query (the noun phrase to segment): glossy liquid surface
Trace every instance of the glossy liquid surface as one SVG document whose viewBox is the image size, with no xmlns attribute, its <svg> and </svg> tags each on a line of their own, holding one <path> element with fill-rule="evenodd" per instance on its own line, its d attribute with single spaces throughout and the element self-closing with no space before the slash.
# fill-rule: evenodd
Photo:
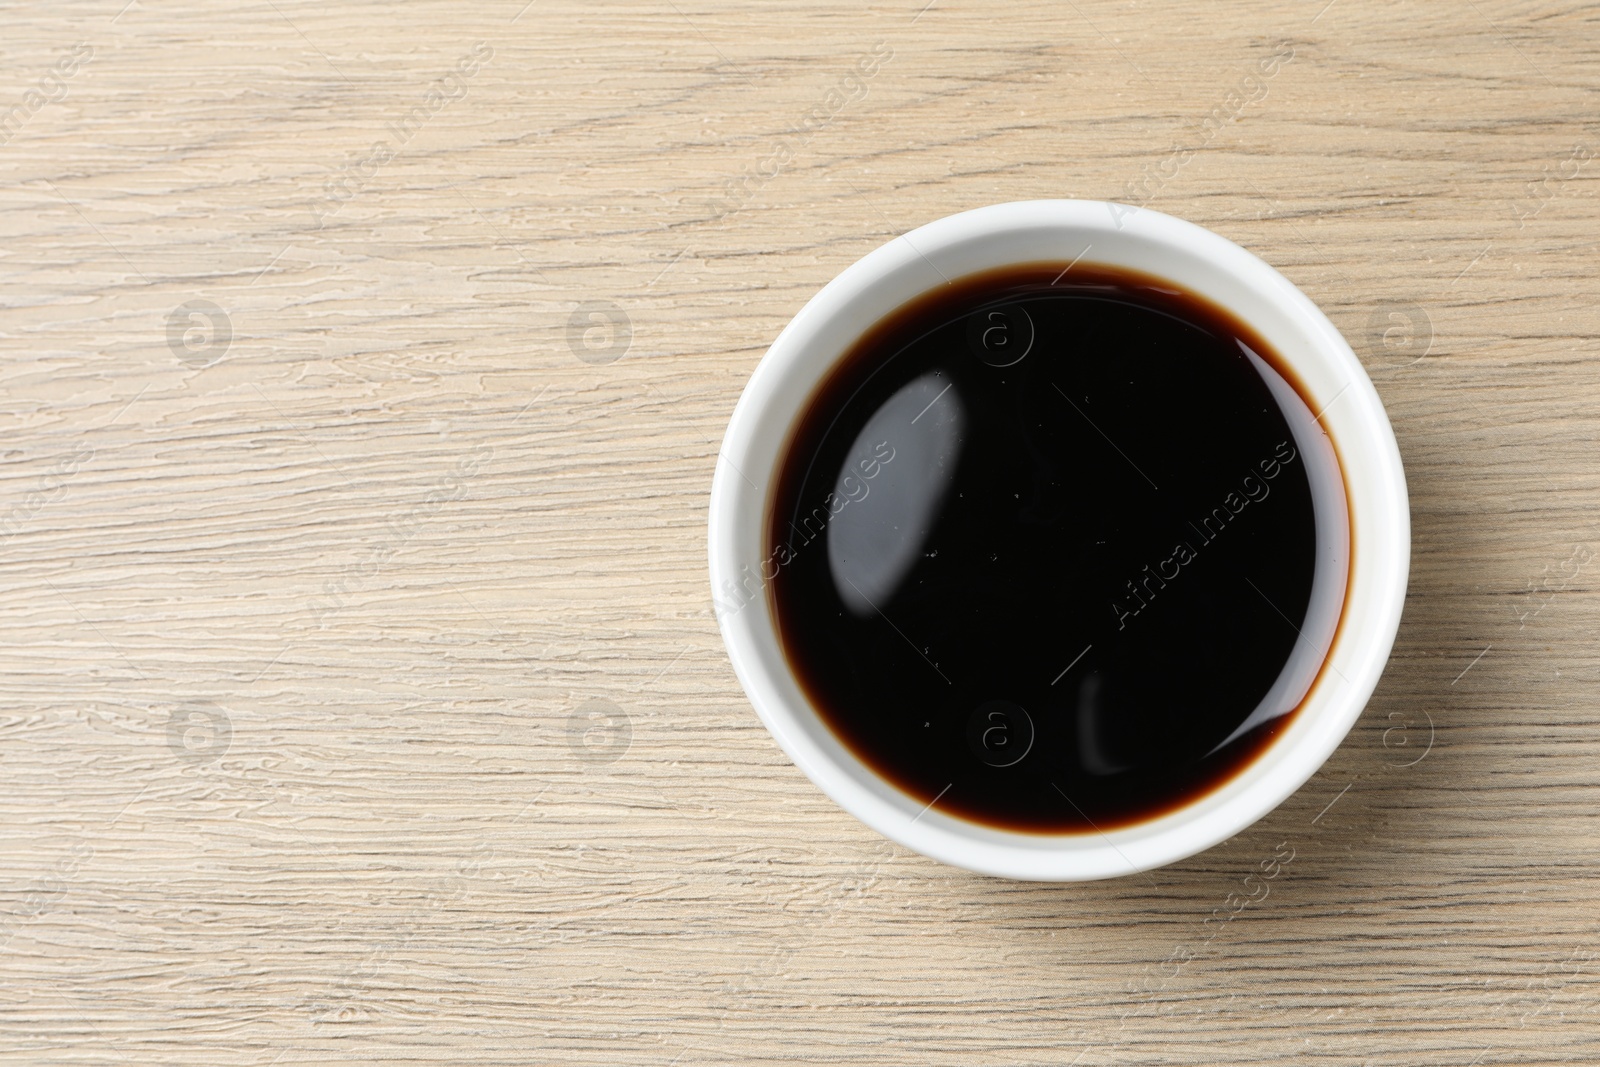
<svg viewBox="0 0 1600 1067">
<path fill-rule="evenodd" d="M 1131 824 L 1180 807 L 1232 777 L 1280 731 L 1308 686 L 1288 678 L 1316 577 L 1318 529 L 1307 465 L 1284 403 L 1304 406 L 1259 337 L 1219 308 L 1146 276 L 1085 265 L 1035 264 L 962 280 L 897 311 L 861 340 L 812 399 L 785 453 L 768 520 L 775 569 L 767 588 L 786 657 L 815 708 L 841 741 L 879 774 L 923 805 L 982 824 L 1029 832 L 1080 832 Z"/>
</svg>

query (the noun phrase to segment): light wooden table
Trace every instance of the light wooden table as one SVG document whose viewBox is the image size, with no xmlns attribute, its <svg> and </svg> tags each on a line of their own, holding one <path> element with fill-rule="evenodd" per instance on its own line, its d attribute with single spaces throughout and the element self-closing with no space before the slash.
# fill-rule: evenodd
<svg viewBox="0 0 1600 1067">
<path fill-rule="evenodd" d="M 1600 785 L 1597 400 L 1600 12 L 1586 4 L 992 2 L 742 5 L 706 0 L 655 3 L 77 0 L 4 7 L 0 109 L 0 753 L 0 1054 L 26 1064 L 1213 1064 L 1446 1065 L 1600 1063 Z M 1363 719 L 1324 770 L 1274 814 L 1227 844 L 1148 876 L 1061 887 L 1006 883 L 939 866 L 881 840 L 825 799 L 781 754 L 740 694 L 715 629 L 704 565 L 707 496 L 723 425 L 763 349 L 816 288 L 893 233 L 983 203 L 1057 195 L 1131 200 L 1192 219 L 1243 243 L 1290 275 L 1347 331 L 1388 405 L 1408 468 L 1416 528 L 1411 593 L 1392 663 Z M 1291 850 L 1267 897 L 1232 913 L 1263 859 Z"/>
</svg>

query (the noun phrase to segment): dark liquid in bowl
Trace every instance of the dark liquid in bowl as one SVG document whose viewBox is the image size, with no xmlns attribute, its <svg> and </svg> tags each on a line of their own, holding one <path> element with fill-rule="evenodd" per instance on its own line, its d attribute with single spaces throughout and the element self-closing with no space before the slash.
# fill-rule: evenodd
<svg viewBox="0 0 1600 1067">
<path fill-rule="evenodd" d="M 843 743 L 885 780 L 938 811 L 1000 828 L 1043 833 L 1106 829 L 1148 819 L 1187 804 L 1237 774 L 1285 727 L 1293 708 L 1262 708 L 1295 648 L 1312 596 L 1318 537 L 1307 463 L 1268 377 L 1300 402 L 1277 357 L 1253 331 L 1217 306 L 1149 276 L 1087 265 L 1032 264 L 962 279 L 899 309 L 854 346 L 811 400 L 790 436 L 770 509 L 769 597 L 787 660 L 818 713 Z"/>
</svg>

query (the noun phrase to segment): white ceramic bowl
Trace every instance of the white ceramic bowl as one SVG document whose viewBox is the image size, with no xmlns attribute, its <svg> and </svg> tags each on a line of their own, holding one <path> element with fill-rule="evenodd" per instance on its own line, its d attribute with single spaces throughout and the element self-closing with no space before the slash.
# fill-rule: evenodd
<svg viewBox="0 0 1600 1067">
<path fill-rule="evenodd" d="M 1401 461 L 1389 421 L 1369 378 L 1340 333 L 1301 291 L 1258 257 L 1215 233 L 1159 212 L 1100 201 L 1049 200 L 999 204 L 943 218 L 883 245 L 845 270 L 806 304 L 758 364 L 730 420 L 713 482 L 709 524 L 709 554 L 714 603 L 733 668 L 758 714 L 790 758 L 830 797 L 879 833 L 921 854 L 977 872 L 1021 879 L 1076 880 L 1123 875 L 1173 862 L 1229 838 L 1268 813 L 1315 773 L 1352 727 L 1377 683 L 1399 624 L 1407 582 L 1410 544 L 1408 500 Z M 1164 816 L 1107 832 L 1044 834 L 1002 831 L 942 813 L 885 782 L 840 742 L 814 711 L 785 664 L 761 575 L 773 565 L 764 543 L 769 490 L 791 428 L 821 380 L 860 335 L 898 306 L 957 277 L 1017 263 L 1079 260 L 1132 269 L 1163 277 L 1234 312 L 1274 347 L 1294 372 L 1335 445 L 1346 488 L 1353 553 L 1343 615 L 1324 669 L 1300 709 L 1264 752 L 1223 786 Z"/>
</svg>

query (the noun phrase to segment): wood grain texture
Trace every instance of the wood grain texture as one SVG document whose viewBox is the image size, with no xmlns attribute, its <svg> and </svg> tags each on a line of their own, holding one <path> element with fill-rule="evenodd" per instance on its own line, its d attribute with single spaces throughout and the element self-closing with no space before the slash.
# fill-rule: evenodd
<svg viewBox="0 0 1600 1067">
<path fill-rule="evenodd" d="M 1191 2 L 632 3 L 75 0 L 0 10 L 0 752 L 0 1056 L 26 1064 L 1202 1064 L 1451 1065 L 1600 1063 L 1600 825 L 1598 403 L 1600 8 L 1579 3 Z M 1276 812 L 1228 843 L 1151 875 L 1069 887 L 1014 884 L 947 869 L 883 841 L 828 802 L 779 752 L 742 697 L 716 633 L 704 565 L 707 496 L 723 425 L 764 347 L 821 284 L 894 233 L 987 202 L 1054 196 L 1129 199 L 1209 225 L 1283 269 L 1347 332 L 1390 410 L 1410 477 L 1415 535 L 1411 592 L 1392 663 L 1362 721 L 1320 774 Z M 1283 846 L 1294 851 L 1264 899 L 1233 914 L 1243 880 Z M 846 81 L 860 56 L 888 55 L 861 83 Z M 1249 73 L 1282 48 L 1293 56 L 1259 83 Z"/>
</svg>

